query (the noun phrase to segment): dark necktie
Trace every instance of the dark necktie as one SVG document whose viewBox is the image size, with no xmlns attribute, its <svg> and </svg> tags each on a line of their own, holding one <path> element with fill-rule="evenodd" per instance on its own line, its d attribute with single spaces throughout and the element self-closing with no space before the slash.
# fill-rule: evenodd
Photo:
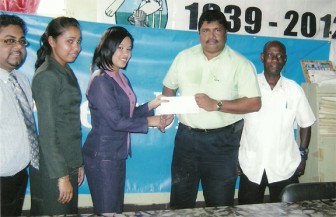
<svg viewBox="0 0 336 217">
<path fill-rule="evenodd" d="M 31 164 L 34 168 L 38 169 L 39 167 L 39 147 L 37 135 L 36 127 L 31 106 L 30 106 L 26 95 L 17 80 L 17 79 L 13 73 L 10 73 L 9 80 L 11 83 L 12 90 L 14 91 L 16 98 L 23 115 L 25 124 L 27 129 L 28 137 L 30 144 Z"/>
</svg>

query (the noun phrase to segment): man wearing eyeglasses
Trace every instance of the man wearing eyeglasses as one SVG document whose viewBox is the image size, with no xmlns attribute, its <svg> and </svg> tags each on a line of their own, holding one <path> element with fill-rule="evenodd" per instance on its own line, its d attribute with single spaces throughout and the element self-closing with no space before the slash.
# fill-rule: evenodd
<svg viewBox="0 0 336 217">
<path fill-rule="evenodd" d="M 26 54 L 26 47 L 28 43 L 25 38 L 26 30 L 26 25 L 22 19 L 14 15 L 4 14 L 0 14 L 0 162 L 1 190 L 1 216 L 19 216 L 21 215 L 28 177 L 26 169 L 31 159 L 29 142 L 27 134 L 27 129 L 25 124 L 23 115 L 12 87 L 9 80 L 10 74 L 14 75 L 26 96 L 30 105 L 33 106 L 31 91 L 28 79 L 16 70 L 24 61 Z"/>
<path fill-rule="evenodd" d="M 311 126 L 315 121 L 315 117 L 311 109 L 303 90 L 295 81 L 285 78 L 281 72 L 287 61 L 286 48 L 280 41 L 270 41 L 264 45 L 263 52 L 259 55 L 264 65 L 264 72 L 258 75 L 258 82 L 260 87 L 262 103 L 261 109 L 257 112 L 245 114 L 244 119 L 245 123 L 241 139 L 239 153 L 239 161 L 241 169 L 240 182 L 238 197 L 238 204 L 247 204 L 262 203 L 264 199 L 265 188 L 268 187 L 270 194 L 270 202 L 280 202 L 280 195 L 283 188 L 290 184 L 299 182 L 299 176 L 303 175 L 305 170 L 305 164 L 308 157 L 308 146 L 310 141 L 311 131 Z M 294 132 L 295 122 L 299 127 L 298 136 L 300 136 L 300 143 L 298 147 L 294 137 Z"/>
</svg>

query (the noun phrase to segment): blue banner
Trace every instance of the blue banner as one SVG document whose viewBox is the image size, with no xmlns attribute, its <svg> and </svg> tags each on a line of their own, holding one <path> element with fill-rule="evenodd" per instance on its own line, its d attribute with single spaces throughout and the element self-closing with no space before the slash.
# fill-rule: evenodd
<svg viewBox="0 0 336 217">
<path fill-rule="evenodd" d="M 137 96 L 138 103 L 142 104 L 152 99 L 162 91 L 162 81 L 176 55 L 182 50 L 199 43 L 198 32 L 139 27 L 128 25 L 124 27 L 130 31 L 135 40 L 132 57 L 125 72 L 131 82 Z M 177 118 L 164 134 L 154 128 L 149 130 L 148 134 L 132 134 L 132 143 L 133 157 L 127 160 L 127 172 L 125 193 L 151 193 L 170 192 L 170 167 L 177 123 Z M 251 60 L 255 65 L 258 73 L 262 72 L 263 66 L 260 60 L 260 55 L 264 45 L 267 41 L 276 39 L 282 41 L 287 47 L 288 60 L 283 72 L 285 76 L 294 80 L 299 84 L 305 81 L 299 60 L 328 60 L 330 47 L 330 42 L 327 41 L 277 38 L 228 34 L 227 44 Z M 90 129 L 90 116 L 85 95 L 89 79 L 91 74 L 89 70 L 93 52 L 104 30 L 112 25 L 89 22 L 81 22 L 82 34 L 82 50 L 78 58 L 71 66 L 77 76 L 83 96 L 81 111 L 81 117 L 84 142 Z M 31 15 L 17 14 L 25 20 L 28 26 L 27 38 L 31 45 L 27 49 L 28 55 L 25 63 L 20 70 L 31 79 L 34 73 L 34 66 L 36 58 L 36 52 L 39 46 L 39 39 L 51 18 Z M 90 194 L 86 180 L 80 188 L 80 194 Z"/>
</svg>

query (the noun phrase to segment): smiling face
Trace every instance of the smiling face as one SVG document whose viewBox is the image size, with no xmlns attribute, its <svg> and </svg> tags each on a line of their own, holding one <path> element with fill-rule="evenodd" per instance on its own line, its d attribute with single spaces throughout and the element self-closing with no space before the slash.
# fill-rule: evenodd
<svg viewBox="0 0 336 217">
<path fill-rule="evenodd" d="M 51 56 L 59 63 L 63 66 L 67 63 L 69 63 L 74 62 L 78 55 L 81 49 L 81 33 L 79 28 L 72 26 L 65 28 L 64 32 L 56 38 L 49 36 L 48 40 L 50 45 L 52 49 Z"/>
<path fill-rule="evenodd" d="M 216 21 L 211 22 L 205 21 L 202 25 L 199 32 L 200 36 L 200 42 L 202 46 L 204 54 L 209 60 L 218 55 L 224 48 L 226 41 L 226 31 L 223 25 Z"/>
<path fill-rule="evenodd" d="M 116 69 L 123 68 L 125 68 L 128 62 L 131 57 L 132 53 L 132 42 L 131 40 L 128 36 L 124 38 L 114 53 L 112 57 L 113 68 L 117 71 Z"/>
<path fill-rule="evenodd" d="M 25 58 L 26 52 L 25 46 L 24 46 L 17 42 L 18 40 L 26 38 L 24 36 L 23 30 L 19 27 L 21 26 L 13 25 L 8 25 L 10 26 L 2 27 L 0 29 L 0 51 L 1 49 L 0 56 L 0 67 L 5 70 L 9 72 L 19 67 Z M 8 45 L 2 40 L 6 40 L 7 39 L 12 39 L 16 40 L 16 43 L 12 45 Z"/>
</svg>

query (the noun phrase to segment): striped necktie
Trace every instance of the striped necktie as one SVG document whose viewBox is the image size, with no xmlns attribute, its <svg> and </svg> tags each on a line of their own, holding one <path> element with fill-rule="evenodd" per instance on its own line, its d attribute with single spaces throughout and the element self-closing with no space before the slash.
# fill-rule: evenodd
<svg viewBox="0 0 336 217">
<path fill-rule="evenodd" d="M 16 77 L 13 73 L 9 73 L 9 80 L 11 84 L 12 89 L 14 93 L 19 106 L 22 112 L 24 119 L 25 124 L 27 129 L 28 137 L 30 144 L 31 164 L 34 168 L 38 169 L 39 167 L 39 147 L 36 128 L 35 121 L 33 116 L 33 112 L 31 106 L 30 106 L 26 95 L 18 82 L 17 78 Z"/>
</svg>

